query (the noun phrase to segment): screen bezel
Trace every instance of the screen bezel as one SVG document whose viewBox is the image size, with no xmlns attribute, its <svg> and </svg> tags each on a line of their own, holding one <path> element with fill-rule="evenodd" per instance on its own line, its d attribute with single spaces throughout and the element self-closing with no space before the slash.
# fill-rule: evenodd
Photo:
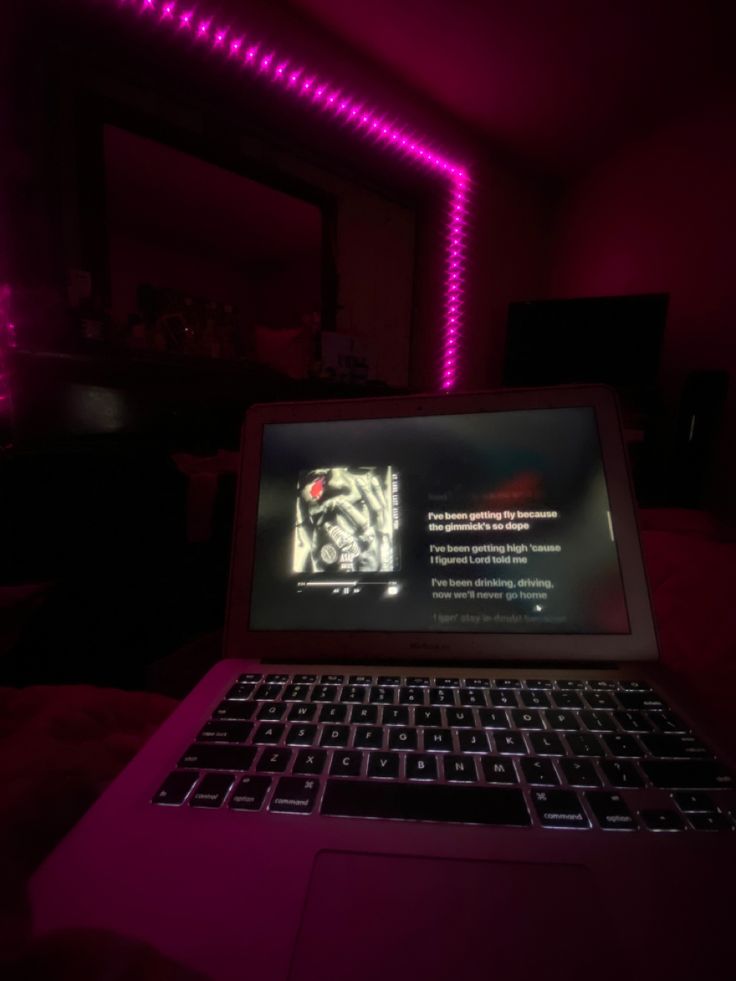
<svg viewBox="0 0 736 981">
<path fill-rule="evenodd" d="M 501 661 L 568 662 L 653 661 L 659 655 L 641 549 L 631 481 L 615 391 L 605 386 L 566 386 L 553 388 L 501 390 L 473 393 L 319 402 L 258 404 L 249 409 L 242 429 L 241 456 L 224 650 L 224 657 L 250 657 L 299 663 L 337 661 L 355 663 L 459 661 L 490 664 Z M 353 631 L 299 631 L 252 630 L 249 625 L 250 602 L 260 478 L 262 434 L 266 423 L 317 422 L 575 407 L 593 408 L 596 417 L 626 604 L 631 628 L 627 634 L 551 634 Z"/>
</svg>

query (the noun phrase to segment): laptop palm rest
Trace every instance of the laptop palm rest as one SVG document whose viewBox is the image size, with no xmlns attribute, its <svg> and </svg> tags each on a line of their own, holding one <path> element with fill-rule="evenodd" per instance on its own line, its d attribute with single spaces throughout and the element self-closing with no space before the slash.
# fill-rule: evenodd
<svg viewBox="0 0 736 981">
<path fill-rule="evenodd" d="M 475 861 L 321 851 L 315 859 L 288 981 L 335 981 L 349 977 L 353 981 L 395 981 L 420 978 L 424 981 L 445 981 L 450 978 L 519 981 L 537 977 L 551 980 L 601 976 L 601 951 L 606 949 L 604 917 L 593 877 L 585 867 L 572 865 Z"/>
</svg>

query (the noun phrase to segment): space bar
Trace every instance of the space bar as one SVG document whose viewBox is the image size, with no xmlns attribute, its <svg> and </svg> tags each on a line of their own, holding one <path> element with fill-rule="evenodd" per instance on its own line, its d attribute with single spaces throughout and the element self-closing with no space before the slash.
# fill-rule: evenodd
<svg viewBox="0 0 736 981">
<path fill-rule="evenodd" d="M 529 826 L 530 819 L 523 795 L 520 790 L 460 786 L 369 782 L 335 779 L 327 782 L 321 808 L 321 814 L 331 816 L 376 818 L 512 826 Z"/>
</svg>

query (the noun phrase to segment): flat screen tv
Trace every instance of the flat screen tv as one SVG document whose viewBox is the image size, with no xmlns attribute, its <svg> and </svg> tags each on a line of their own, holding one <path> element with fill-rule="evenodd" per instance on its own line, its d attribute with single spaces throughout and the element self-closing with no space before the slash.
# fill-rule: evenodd
<svg viewBox="0 0 736 981">
<path fill-rule="evenodd" d="M 667 315 L 668 294 L 643 294 L 516 302 L 509 307 L 503 381 L 505 385 L 517 387 L 583 383 L 605 383 L 618 390 L 625 412 L 647 411 L 655 397 L 661 350 Z"/>
</svg>

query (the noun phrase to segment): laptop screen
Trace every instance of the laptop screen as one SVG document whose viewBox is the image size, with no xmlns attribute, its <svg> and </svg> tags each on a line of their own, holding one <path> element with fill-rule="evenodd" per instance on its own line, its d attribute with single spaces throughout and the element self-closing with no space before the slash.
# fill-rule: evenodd
<svg viewBox="0 0 736 981">
<path fill-rule="evenodd" d="M 629 624 L 594 409 L 587 406 L 316 422 L 265 423 L 263 432 L 249 628 L 266 631 L 359 631 L 548 634 L 626 634 Z"/>
</svg>

